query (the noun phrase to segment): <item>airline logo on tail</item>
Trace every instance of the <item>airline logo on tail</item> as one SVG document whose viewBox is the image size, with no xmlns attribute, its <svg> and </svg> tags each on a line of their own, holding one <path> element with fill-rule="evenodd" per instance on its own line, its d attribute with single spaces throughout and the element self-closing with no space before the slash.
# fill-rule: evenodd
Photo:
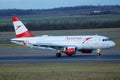
<svg viewBox="0 0 120 80">
<path fill-rule="evenodd" d="M 17 26 L 16 30 L 18 30 L 21 26 L 22 28 L 22 25 L 18 25 L 20 26 Z"/>
<path fill-rule="evenodd" d="M 18 17 L 12 17 L 12 20 L 14 27 L 16 35 L 17 38 L 28 37 L 33 37 L 33 34 L 29 31 L 28 30 L 25 26 L 19 19 Z"/>
</svg>

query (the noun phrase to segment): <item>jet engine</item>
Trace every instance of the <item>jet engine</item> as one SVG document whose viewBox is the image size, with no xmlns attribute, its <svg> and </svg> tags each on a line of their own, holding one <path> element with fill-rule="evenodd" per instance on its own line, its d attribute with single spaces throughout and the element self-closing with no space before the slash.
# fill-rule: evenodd
<svg viewBox="0 0 120 80">
<path fill-rule="evenodd" d="M 79 51 L 83 52 L 81 53 L 92 53 L 93 50 L 88 50 L 84 49 Z"/>
<path fill-rule="evenodd" d="M 71 56 L 76 53 L 76 48 L 74 47 L 65 47 L 63 53 L 68 54 L 66 55 Z"/>
</svg>

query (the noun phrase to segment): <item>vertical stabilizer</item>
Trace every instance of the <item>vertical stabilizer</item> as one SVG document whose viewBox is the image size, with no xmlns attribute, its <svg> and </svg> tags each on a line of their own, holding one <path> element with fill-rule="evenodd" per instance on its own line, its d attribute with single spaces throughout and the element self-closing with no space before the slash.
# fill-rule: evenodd
<svg viewBox="0 0 120 80">
<path fill-rule="evenodd" d="M 28 37 L 33 37 L 33 35 L 25 26 L 19 19 L 18 17 L 12 17 L 12 20 L 14 27 L 16 35 L 17 38 Z"/>
</svg>

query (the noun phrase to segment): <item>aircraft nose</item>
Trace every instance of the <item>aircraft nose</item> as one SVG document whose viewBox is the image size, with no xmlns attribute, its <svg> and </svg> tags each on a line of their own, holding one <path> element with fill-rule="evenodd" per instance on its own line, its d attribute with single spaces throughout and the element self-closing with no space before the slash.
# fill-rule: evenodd
<svg viewBox="0 0 120 80">
<path fill-rule="evenodd" d="M 113 47 L 117 44 L 115 42 L 111 41 L 111 47 Z"/>
</svg>

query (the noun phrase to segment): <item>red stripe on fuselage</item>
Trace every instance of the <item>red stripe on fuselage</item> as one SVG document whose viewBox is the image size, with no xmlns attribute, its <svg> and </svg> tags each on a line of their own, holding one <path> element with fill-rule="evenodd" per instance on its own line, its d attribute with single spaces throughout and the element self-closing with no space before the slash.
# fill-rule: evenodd
<svg viewBox="0 0 120 80">
<path fill-rule="evenodd" d="M 27 31 L 20 34 L 17 34 L 16 36 L 17 38 L 28 37 L 33 37 L 33 35 L 29 32 L 31 31 Z"/>
</svg>

